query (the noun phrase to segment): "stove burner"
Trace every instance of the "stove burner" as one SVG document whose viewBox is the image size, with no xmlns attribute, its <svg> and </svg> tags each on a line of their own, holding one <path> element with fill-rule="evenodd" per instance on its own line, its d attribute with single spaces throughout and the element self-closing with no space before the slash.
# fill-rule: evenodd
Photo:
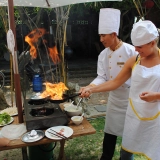
<svg viewBox="0 0 160 160">
<path fill-rule="evenodd" d="M 35 117 L 49 116 L 49 115 L 53 114 L 54 110 L 54 108 L 40 107 L 32 109 L 31 108 L 30 115 L 31 115 Z"/>
<path fill-rule="evenodd" d="M 41 105 L 47 103 L 49 103 L 45 100 L 29 100 L 28 103 L 30 105 Z"/>
<path fill-rule="evenodd" d="M 67 125 L 69 122 L 69 120 L 67 116 L 63 110 L 62 110 L 58 104 L 52 103 L 49 102 L 45 100 L 41 101 L 37 100 L 26 99 L 24 103 L 24 113 L 25 111 L 24 119 L 25 117 L 27 131 L 30 131 L 34 129 L 34 130 L 38 130 L 47 129 L 54 126 L 58 126 Z M 42 104 L 39 104 L 40 103 Z"/>
</svg>

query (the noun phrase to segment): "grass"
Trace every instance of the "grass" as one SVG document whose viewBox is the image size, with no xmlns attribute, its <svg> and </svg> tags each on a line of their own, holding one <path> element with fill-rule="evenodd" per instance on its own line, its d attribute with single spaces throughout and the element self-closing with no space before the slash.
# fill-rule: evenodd
<svg viewBox="0 0 160 160">
<path fill-rule="evenodd" d="M 101 118 L 91 119 L 90 122 L 96 130 L 96 134 L 85 136 L 80 137 L 68 140 L 65 145 L 65 154 L 67 158 L 67 160 L 97 160 L 100 158 L 102 151 L 102 147 L 103 137 L 104 135 L 103 131 L 105 120 L 105 118 L 103 117 L 99 117 Z M 121 146 L 121 141 L 122 141 L 121 137 L 118 137 L 115 151 L 114 155 L 113 160 L 119 160 L 120 155 L 119 153 Z M 146 158 L 140 155 L 135 155 L 134 160 L 146 160 Z M 58 142 L 56 149 L 55 147 L 54 153 L 55 159 L 59 156 L 57 154 L 59 149 L 59 144 Z"/>
</svg>

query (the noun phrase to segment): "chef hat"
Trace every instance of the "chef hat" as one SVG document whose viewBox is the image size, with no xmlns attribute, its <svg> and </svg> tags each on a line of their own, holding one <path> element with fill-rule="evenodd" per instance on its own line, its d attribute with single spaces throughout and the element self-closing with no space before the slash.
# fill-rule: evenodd
<svg viewBox="0 0 160 160">
<path fill-rule="evenodd" d="M 117 33 L 117 36 L 119 32 L 120 20 L 120 10 L 111 8 L 102 8 L 101 10 L 100 8 L 99 21 L 99 34 L 109 34 L 114 32 Z"/>
<path fill-rule="evenodd" d="M 146 20 L 147 21 L 142 21 L 138 22 L 133 25 L 133 28 L 131 32 L 131 36 L 132 44 L 135 46 L 140 46 L 148 43 L 154 40 L 159 36 L 158 31 L 155 25 L 150 21 Z"/>
</svg>

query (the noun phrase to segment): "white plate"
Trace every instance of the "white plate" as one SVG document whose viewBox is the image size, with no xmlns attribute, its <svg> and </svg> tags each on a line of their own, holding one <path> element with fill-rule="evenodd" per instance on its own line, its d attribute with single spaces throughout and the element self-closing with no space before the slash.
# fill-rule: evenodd
<svg viewBox="0 0 160 160">
<path fill-rule="evenodd" d="M 19 114 L 17 113 L 13 114 L 9 115 L 11 116 L 15 116 Z"/>
<path fill-rule="evenodd" d="M 50 133 L 49 132 L 55 133 L 51 130 L 57 131 L 55 132 L 60 132 L 62 130 L 64 131 L 62 132 L 64 136 L 68 138 L 69 137 L 73 134 L 73 132 L 72 128 L 65 126 L 57 126 L 49 128 L 45 131 L 45 136 L 48 138 L 58 140 L 63 139 L 55 135 L 53 135 Z"/>
<path fill-rule="evenodd" d="M 9 114 L 10 116 L 15 116 L 18 115 L 18 110 L 16 109 L 16 111 L 14 110 L 14 113 L 12 109 L 13 107 L 9 107 L 5 109 L 0 111 L 0 114 L 6 113 Z M 12 112 L 12 114 L 10 114 Z M 15 108 L 14 108 L 15 109 Z M 8 109 L 8 110 L 7 110 Z"/>
<path fill-rule="evenodd" d="M 12 118 L 11 116 L 11 120 L 7 123 L 3 125 L 0 124 L 0 127 L 5 126 L 13 122 L 14 120 L 13 116 Z"/>
</svg>

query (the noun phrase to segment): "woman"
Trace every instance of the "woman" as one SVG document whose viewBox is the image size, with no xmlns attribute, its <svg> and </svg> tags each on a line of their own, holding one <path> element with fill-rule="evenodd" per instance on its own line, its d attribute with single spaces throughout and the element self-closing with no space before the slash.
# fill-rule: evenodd
<svg viewBox="0 0 160 160">
<path fill-rule="evenodd" d="M 158 33 L 157 29 L 154 24 L 150 21 L 142 21 L 134 24 L 131 34 L 131 38 L 132 42 L 136 49 L 139 53 L 139 57 L 134 56 L 127 61 L 121 71 L 115 79 L 94 87 L 86 88 L 83 89 L 81 95 L 83 97 L 88 97 L 91 93 L 107 91 L 113 90 L 119 87 L 126 81 L 131 77 L 131 86 L 129 96 L 129 101 L 127 110 L 126 114 L 125 123 L 122 141 L 122 148 L 127 151 L 132 153 L 145 155 L 149 159 L 156 160 L 160 159 L 160 151 L 159 153 L 160 145 L 160 115 L 159 117 L 160 109 L 160 102 L 157 100 L 160 100 L 160 56 L 159 49 L 157 46 L 158 37 Z M 123 155 L 121 155 L 121 160 L 123 160 Z"/>
</svg>

